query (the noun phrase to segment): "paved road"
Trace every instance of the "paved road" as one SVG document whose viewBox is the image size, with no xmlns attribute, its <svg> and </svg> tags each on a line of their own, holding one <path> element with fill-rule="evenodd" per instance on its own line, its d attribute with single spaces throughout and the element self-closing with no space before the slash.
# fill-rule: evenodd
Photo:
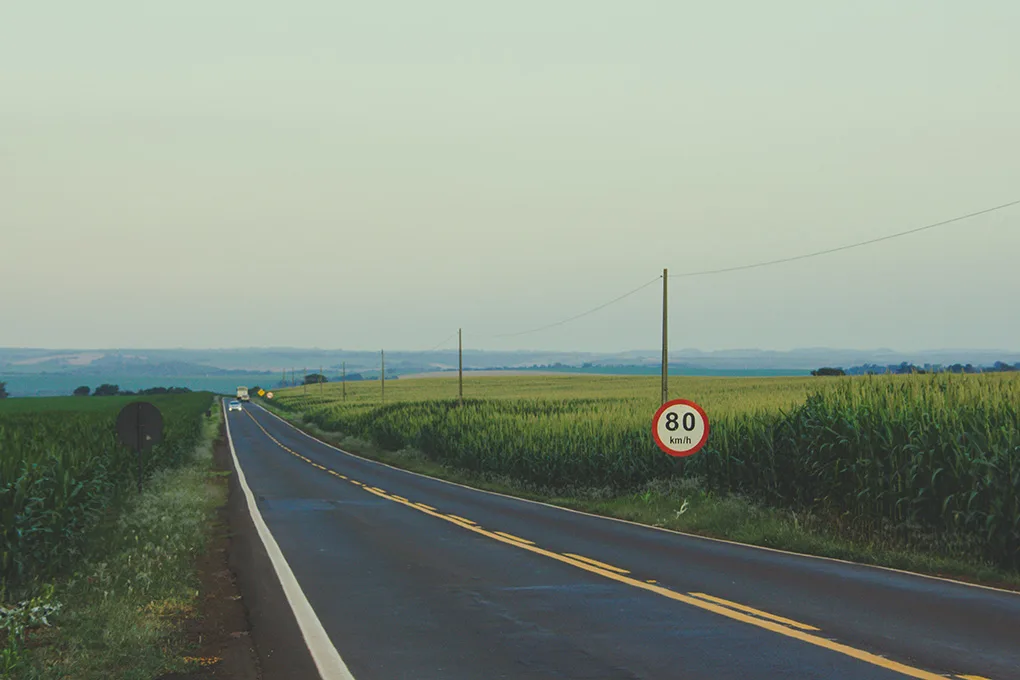
<svg viewBox="0 0 1020 680">
<path fill-rule="evenodd" d="M 891 571 L 681 535 L 490 494 L 404 472 L 346 454 L 318 442 L 252 404 L 228 414 L 229 431 L 241 470 L 264 521 L 326 636 L 310 647 L 334 646 L 348 673 L 327 671 L 324 676 L 362 680 L 496 679 L 725 679 L 834 678 L 859 680 L 940 677 L 1020 679 L 1020 595 Z"/>
</svg>

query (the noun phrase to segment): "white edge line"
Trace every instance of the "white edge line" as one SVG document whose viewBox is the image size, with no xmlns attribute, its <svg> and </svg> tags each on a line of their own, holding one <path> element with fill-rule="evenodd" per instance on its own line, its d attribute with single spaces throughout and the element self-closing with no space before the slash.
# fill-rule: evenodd
<svg viewBox="0 0 1020 680">
<path fill-rule="evenodd" d="M 1020 596 L 1020 591 L 1011 590 L 978 584 L 937 576 L 882 566 L 862 563 L 830 557 L 801 553 L 684 532 L 663 527 L 659 527 L 605 515 L 600 515 L 557 505 L 474 487 L 404 469 L 346 451 L 313 436 L 260 405 L 256 404 L 259 409 L 276 418 L 292 429 L 319 443 L 346 455 L 377 465 L 382 466 L 405 473 L 477 492 L 541 506 L 594 518 L 616 522 L 695 539 L 720 543 L 769 552 L 842 564 L 863 568 L 879 570 L 948 583 L 1013 595 Z"/>
<path fill-rule="evenodd" d="M 286 560 L 257 507 L 253 494 L 247 483 L 233 444 L 229 423 L 229 414 L 225 412 L 224 420 L 230 449 L 239 483 L 244 493 L 251 517 L 265 548 L 315 664 L 322 680 L 355 680 L 339 654 L 311 606 Z"/>
</svg>

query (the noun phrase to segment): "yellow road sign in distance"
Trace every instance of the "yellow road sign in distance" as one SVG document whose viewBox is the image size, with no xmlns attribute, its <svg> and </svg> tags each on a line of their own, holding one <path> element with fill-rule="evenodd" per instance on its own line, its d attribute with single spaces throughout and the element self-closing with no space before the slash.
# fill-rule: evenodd
<svg viewBox="0 0 1020 680">
<path fill-rule="evenodd" d="M 265 395 L 266 394 L 265 390 L 261 389 L 257 392 L 260 397 Z"/>
</svg>

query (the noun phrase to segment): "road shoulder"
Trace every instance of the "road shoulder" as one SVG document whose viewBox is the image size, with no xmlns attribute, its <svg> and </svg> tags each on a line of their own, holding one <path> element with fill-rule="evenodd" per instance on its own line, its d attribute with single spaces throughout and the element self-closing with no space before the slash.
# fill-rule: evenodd
<svg viewBox="0 0 1020 680">
<path fill-rule="evenodd" d="M 259 536 L 248 507 L 229 448 L 229 444 L 225 436 L 216 449 L 217 461 L 223 460 L 223 467 L 230 470 L 228 501 L 226 507 L 226 516 L 230 526 L 229 567 L 234 574 L 250 626 L 250 636 L 258 657 L 262 680 L 318 680 L 320 676 L 265 547 Z"/>
</svg>

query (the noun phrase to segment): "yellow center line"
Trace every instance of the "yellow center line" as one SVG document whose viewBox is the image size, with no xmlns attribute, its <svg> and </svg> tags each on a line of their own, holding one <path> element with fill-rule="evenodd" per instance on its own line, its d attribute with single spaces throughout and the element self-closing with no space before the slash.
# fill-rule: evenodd
<svg viewBox="0 0 1020 680">
<path fill-rule="evenodd" d="M 566 556 L 606 570 L 622 574 L 628 574 L 631 573 L 627 570 L 617 567 L 580 555 L 568 553 L 562 553 Z"/>
<path fill-rule="evenodd" d="M 973 675 L 957 675 L 956 677 L 962 680 L 991 680 L 983 676 Z"/>
<path fill-rule="evenodd" d="M 319 469 L 323 470 L 327 470 L 326 469 L 325 467 L 321 465 L 316 463 L 312 463 L 313 465 Z"/>
<path fill-rule="evenodd" d="M 477 523 L 471 520 L 461 517 L 454 515 L 450 514 L 446 516 L 460 522 L 465 523 L 469 525 L 476 525 Z"/>
<path fill-rule="evenodd" d="M 498 535 L 512 540 L 521 543 L 529 545 L 535 545 L 535 543 L 526 539 L 518 537 L 514 535 L 505 532 L 497 531 L 492 532 Z"/>
<path fill-rule="evenodd" d="M 399 500 L 406 501 L 409 500 L 401 496 L 395 494 L 391 494 L 392 498 L 398 499 Z"/>
<path fill-rule="evenodd" d="M 819 628 L 766 612 L 744 605 L 702 593 L 691 592 L 689 595 L 717 603 L 725 606 L 779 622 L 791 626 L 804 630 L 819 631 Z"/>
<path fill-rule="evenodd" d="M 414 503 L 413 505 L 427 510 L 436 511 L 436 508 L 433 507 L 422 503 Z"/>
<path fill-rule="evenodd" d="M 561 562 L 617 582 L 629 585 L 718 615 L 845 655 L 858 660 L 920 680 L 945 680 L 945 676 L 937 674 L 891 660 L 863 650 L 768 620 L 751 616 L 730 608 L 664 588 L 659 585 L 649 583 L 532 545 L 525 544 L 479 527 L 464 523 L 458 518 L 423 508 L 409 501 L 402 501 L 381 493 L 377 493 L 370 488 L 362 485 L 364 489 L 392 502 L 402 504 L 421 512 L 506 544 Z M 254 417 L 246 413 L 267 436 L 281 446 L 280 442 L 270 435 Z M 976 680 L 981 676 L 970 676 L 970 680 Z"/>
</svg>

